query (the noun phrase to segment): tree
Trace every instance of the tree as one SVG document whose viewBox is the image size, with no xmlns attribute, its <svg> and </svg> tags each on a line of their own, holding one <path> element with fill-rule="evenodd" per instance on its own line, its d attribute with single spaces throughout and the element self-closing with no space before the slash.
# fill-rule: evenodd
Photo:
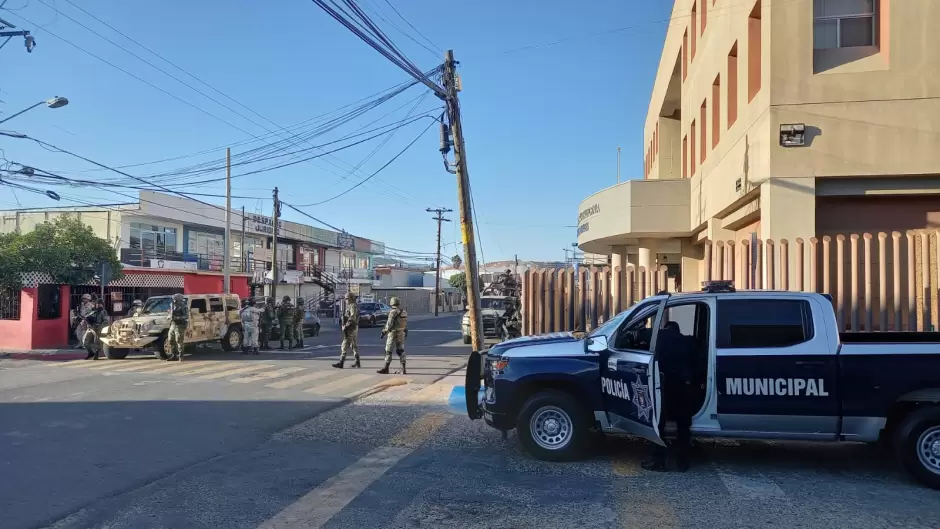
<svg viewBox="0 0 940 529">
<path fill-rule="evenodd" d="M 85 284 L 92 281 L 101 262 L 110 262 L 113 280 L 121 276 L 121 265 L 114 250 L 107 240 L 97 237 L 91 228 L 83 224 L 79 219 L 66 215 L 36 226 L 34 230 L 26 234 L 14 233 L 0 235 L 0 287 L 21 288 L 22 274 L 29 272 L 37 272 L 49 274 L 55 283 L 74 285 Z"/>
<path fill-rule="evenodd" d="M 466 273 L 462 272 L 453 275 L 448 279 L 450 286 L 460 291 L 466 292 L 467 286 L 467 280 Z M 479 287 L 482 291 L 484 285 L 481 277 L 479 280 Z"/>
<path fill-rule="evenodd" d="M 462 265 L 462 259 L 459 255 L 455 254 L 451 259 L 453 267 L 459 269 Z"/>
</svg>

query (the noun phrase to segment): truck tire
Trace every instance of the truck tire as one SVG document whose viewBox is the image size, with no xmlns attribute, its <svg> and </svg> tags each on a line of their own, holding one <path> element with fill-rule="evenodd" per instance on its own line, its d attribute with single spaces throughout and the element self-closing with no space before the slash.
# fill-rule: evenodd
<svg viewBox="0 0 940 529">
<path fill-rule="evenodd" d="M 158 339 L 154 343 L 153 348 L 155 357 L 160 360 L 167 360 L 169 356 L 168 331 L 164 331 Z"/>
<path fill-rule="evenodd" d="M 115 348 L 111 347 L 106 344 L 102 343 L 101 346 L 101 351 L 107 359 L 125 359 L 129 353 L 131 349 L 123 348 Z"/>
<path fill-rule="evenodd" d="M 917 410 L 904 419 L 896 433 L 895 447 L 898 458 L 906 471 L 922 484 L 935 489 L 940 489 L 940 407 L 932 406 Z"/>
<path fill-rule="evenodd" d="M 571 394 L 556 390 L 546 390 L 537 393 L 530 397 L 521 408 L 516 423 L 519 439 L 525 450 L 538 459 L 545 461 L 573 461 L 581 458 L 585 447 L 590 439 L 590 423 L 586 412 L 583 407 Z"/>
<path fill-rule="evenodd" d="M 222 349 L 227 352 L 237 351 L 241 349 L 243 344 L 244 336 L 242 328 L 235 326 L 229 328 L 224 337 L 222 338 L 221 343 Z"/>
</svg>

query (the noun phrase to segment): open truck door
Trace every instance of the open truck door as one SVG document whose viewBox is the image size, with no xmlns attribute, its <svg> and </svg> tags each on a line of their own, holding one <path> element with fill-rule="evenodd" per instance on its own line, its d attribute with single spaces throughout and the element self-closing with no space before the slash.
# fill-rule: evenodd
<svg viewBox="0 0 940 529">
<path fill-rule="evenodd" d="M 469 418 L 473 420 L 481 419 L 483 416 L 479 398 L 479 393 L 483 376 L 482 354 L 476 351 L 472 351 L 469 357 L 465 377 L 465 390 L 466 408 Z"/>
<path fill-rule="evenodd" d="M 608 338 L 602 336 L 591 338 L 592 342 L 586 347 L 601 354 L 601 389 L 607 418 L 611 427 L 646 439 L 664 446 L 659 427 L 661 408 L 661 392 L 660 377 L 655 351 L 657 336 L 662 323 L 666 299 L 647 301 Z"/>
</svg>

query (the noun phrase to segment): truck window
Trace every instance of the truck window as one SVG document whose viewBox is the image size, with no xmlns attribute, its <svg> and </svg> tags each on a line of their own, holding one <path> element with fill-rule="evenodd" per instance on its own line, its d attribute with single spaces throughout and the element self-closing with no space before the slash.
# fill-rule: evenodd
<svg viewBox="0 0 940 529">
<path fill-rule="evenodd" d="M 617 332 L 613 347 L 616 349 L 629 349 L 634 350 L 649 351 L 652 334 L 652 328 L 661 301 L 650 302 L 648 307 L 640 307 L 629 321 L 622 326 Z"/>
<path fill-rule="evenodd" d="M 207 313 L 207 304 L 205 299 L 199 298 L 201 299 L 194 299 L 191 301 L 190 310 L 192 314 Z"/>
<path fill-rule="evenodd" d="M 219 298 L 209 298 L 209 304 L 211 312 L 223 312 L 224 308 L 223 307 L 222 300 Z"/>
<path fill-rule="evenodd" d="M 718 300 L 717 331 L 717 348 L 773 348 L 786 347 L 809 341 L 813 336 L 813 330 L 810 306 L 805 300 L 751 299 Z"/>
<path fill-rule="evenodd" d="M 236 311 L 236 312 L 240 310 L 239 303 L 235 298 L 226 298 L 225 302 L 227 311 Z"/>
</svg>

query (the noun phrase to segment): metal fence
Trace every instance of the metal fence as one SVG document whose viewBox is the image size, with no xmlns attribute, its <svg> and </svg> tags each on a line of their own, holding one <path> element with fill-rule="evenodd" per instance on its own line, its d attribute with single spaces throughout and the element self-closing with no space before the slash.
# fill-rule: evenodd
<svg viewBox="0 0 940 529">
<path fill-rule="evenodd" d="M 0 320 L 19 320 L 21 315 L 20 305 L 21 289 L 4 288 L 0 288 Z"/>
<path fill-rule="evenodd" d="M 807 240 L 753 240 L 705 242 L 703 280 L 721 279 L 732 280 L 738 289 L 762 289 L 816 292 L 830 294 L 840 328 L 850 331 L 927 331 L 940 329 L 940 247 L 938 230 L 921 230 L 904 233 L 867 233 L 817 237 Z M 675 277 L 669 275 L 664 265 L 650 270 L 630 265 L 624 268 L 596 267 L 528 270 L 523 276 L 523 321 L 525 334 L 592 329 L 639 300 L 662 290 L 674 290 Z"/>
</svg>

